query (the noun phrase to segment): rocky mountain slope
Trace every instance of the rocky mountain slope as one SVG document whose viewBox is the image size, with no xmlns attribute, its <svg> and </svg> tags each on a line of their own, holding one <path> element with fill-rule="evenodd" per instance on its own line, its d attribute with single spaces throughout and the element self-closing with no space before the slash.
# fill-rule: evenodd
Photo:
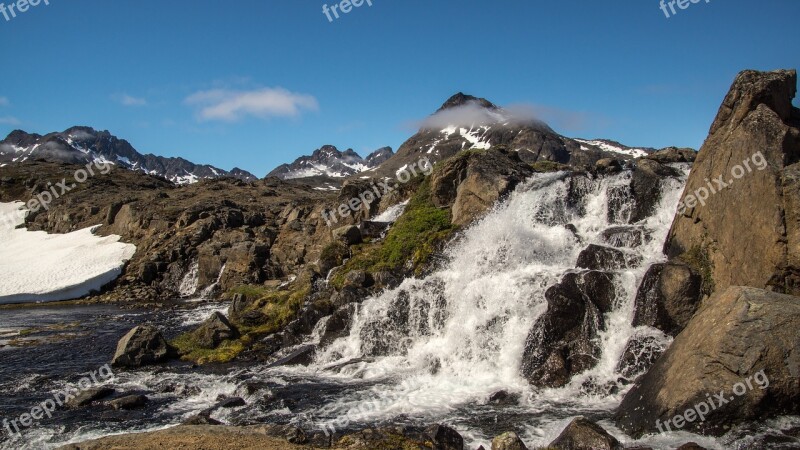
<svg viewBox="0 0 800 450">
<path fill-rule="evenodd" d="M 107 161 L 120 167 L 162 177 L 178 184 L 190 184 L 202 179 L 231 177 L 247 181 L 256 180 L 255 176 L 248 172 L 238 168 L 228 171 L 208 165 L 198 165 L 181 158 L 170 158 L 140 153 L 127 142 L 112 135 L 107 131 L 98 131 L 88 127 L 73 127 L 62 132 L 44 135 L 30 134 L 20 130 L 13 131 L 4 140 L 0 141 L 0 167 L 38 160 L 83 165 L 96 161 Z"/>
</svg>

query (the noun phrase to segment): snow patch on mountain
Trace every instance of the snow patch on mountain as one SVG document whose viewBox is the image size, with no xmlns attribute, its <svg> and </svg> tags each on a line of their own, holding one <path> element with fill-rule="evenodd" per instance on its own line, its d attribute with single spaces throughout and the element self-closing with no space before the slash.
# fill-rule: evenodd
<svg viewBox="0 0 800 450">
<path fill-rule="evenodd" d="M 0 250 L 0 304 L 27 302 L 42 302 L 68 300 L 82 297 L 101 288 L 119 276 L 126 262 L 132 258 L 136 250 L 135 245 L 119 243 L 120 237 L 115 235 L 103 237 L 94 234 L 95 226 L 63 235 L 48 234 L 41 231 L 34 232 L 18 227 L 24 224 L 25 211 L 21 202 L 9 203 L 0 203 L 0 239 L 3 243 Z"/>
</svg>

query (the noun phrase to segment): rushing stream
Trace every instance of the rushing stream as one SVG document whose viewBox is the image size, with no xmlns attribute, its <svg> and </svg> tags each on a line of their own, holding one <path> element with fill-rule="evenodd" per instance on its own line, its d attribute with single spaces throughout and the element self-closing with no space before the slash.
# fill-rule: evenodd
<svg viewBox="0 0 800 450">
<path fill-rule="evenodd" d="M 449 246 L 441 269 L 425 278 L 405 280 L 402 285 L 363 302 L 355 311 L 347 335 L 323 344 L 309 366 L 274 367 L 251 363 L 195 368 L 179 362 L 163 368 L 118 373 L 112 384 L 118 391 L 144 393 L 152 400 L 144 410 L 124 412 L 93 408 L 59 412 L 13 439 L 4 436 L 0 448 L 45 448 L 115 433 L 157 429 L 174 425 L 215 404 L 219 396 L 244 397 L 247 406 L 215 410 L 211 417 L 228 424 L 293 423 L 308 429 L 345 431 L 373 425 L 446 423 L 457 429 L 473 449 L 501 431 L 516 430 L 530 447 L 547 445 L 575 415 L 585 415 L 597 421 L 627 444 L 634 444 L 608 420 L 630 385 L 621 381 L 619 360 L 630 338 L 647 335 L 662 348 L 671 340 L 656 330 L 631 326 L 636 290 L 650 264 L 664 260 L 662 249 L 688 170 L 684 167 L 684 180 L 665 180 L 661 202 L 652 216 L 634 226 L 648 237 L 639 247 L 622 241 L 615 244 L 643 260 L 636 268 L 615 271 L 616 303 L 605 319 L 606 328 L 598 336 L 603 351 L 597 367 L 575 377 L 564 388 L 536 390 L 519 374 L 527 337 L 537 318 L 546 311 L 545 290 L 573 270 L 579 253 L 591 243 L 608 245 L 603 231 L 629 222 L 633 201 L 624 194 L 630 182 L 630 172 L 591 181 L 584 188 L 577 206 L 568 203 L 569 185 L 565 174 L 546 174 L 532 178 Z M 205 304 L 193 309 L 178 308 L 156 313 L 120 310 L 113 307 L 41 307 L 0 311 L 0 345 L 12 337 L 24 340 L 22 329 L 48 327 L 53 336 L 35 345 L 0 347 L 0 417 L 16 417 L 51 396 L 56 390 L 110 361 L 117 340 L 132 326 L 147 321 L 158 324 L 172 336 L 205 319 L 213 310 L 225 310 L 225 304 Z M 718 440 L 683 433 L 647 437 L 634 443 L 663 449 L 693 440 L 709 448 L 747 448 L 747 439 L 735 434 Z M 759 432 L 798 425 L 797 419 L 785 418 L 758 425 Z M 489 397 L 503 390 L 512 401 L 490 402 Z M 325 318 L 307 343 L 318 343 Z"/>
</svg>

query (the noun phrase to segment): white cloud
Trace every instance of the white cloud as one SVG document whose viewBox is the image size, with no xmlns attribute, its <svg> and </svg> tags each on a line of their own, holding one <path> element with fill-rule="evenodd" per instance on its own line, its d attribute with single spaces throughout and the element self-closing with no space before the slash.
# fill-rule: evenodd
<svg viewBox="0 0 800 450">
<path fill-rule="evenodd" d="M 438 112 L 419 123 L 420 128 L 437 130 L 453 126 L 469 127 L 504 123 L 543 126 L 549 129 L 549 123 L 561 130 L 568 131 L 578 131 L 587 128 L 589 124 L 601 124 L 606 123 L 602 119 L 583 112 L 572 111 L 560 108 L 541 105 L 525 104 L 517 104 L 495 109 L 488 109 L 473 101 L 460 106 L 446 109 Z"/>
<path fill-rule="evenodd" d="M 9 100 L 5 97 L 0 97 L 0 106 L 7 106 L 10 104 Z"/>
<path fill-rule="evenodd" d="M 312 95 L 294 93 L 282 88 L 264 88 L 250 91 L 239 91 L 223 89 L 200 91 L 186 98 L 185 103 L 198 108 L 198 117 L 202 120 L 217 120 L 231 122 L 239 120 L 247 116 L 252 116 L 264 119 L 275 117 L 298 117 L 304 110 L 315 111 L 319 109 L 318 101 Z"/>
<path fill-rule="evenodd" d="M 112 96 L 113 100 L 125 106 L 143 106 L 147 105 L 146 99 L 134 97 L 124 93 L 122 94 L 117 94 Z"/>
<path fill-rule="evenodd" d="M 5 125 L 10 125 L 14 126 L 22 124 L 21 123 L 21 121 L 14 117 L 10 116 L 3 116 L 1 117 L 0 118 L 0 124 Z"/>
</svg>

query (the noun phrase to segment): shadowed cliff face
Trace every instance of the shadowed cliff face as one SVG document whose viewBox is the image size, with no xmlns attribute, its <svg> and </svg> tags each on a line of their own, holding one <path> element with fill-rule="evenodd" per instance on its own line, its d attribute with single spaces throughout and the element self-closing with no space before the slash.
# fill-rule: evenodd
<svg viewBox="0 0 800 450">
<path fill-rule="evenodd" d="M 709 136 L 699 153 L 686 187 L 683 199 L 685 206 L 675 220 L 665 247 L 668 256 L 703 262 L 698 269 L 707 274 L 707 283 L 719 290 L 734 285 L 744 285 L 790 293 L 800 293 L 800 226 L 797 219 L 800 215 L 800 163 L 800 111 L 791 104 L 796 92 L 797 75 L 795 71 L 782 70 L 768 73 L 745 71 L 738 76 L 725 99 L 711 128 Z"/>
</svg>

